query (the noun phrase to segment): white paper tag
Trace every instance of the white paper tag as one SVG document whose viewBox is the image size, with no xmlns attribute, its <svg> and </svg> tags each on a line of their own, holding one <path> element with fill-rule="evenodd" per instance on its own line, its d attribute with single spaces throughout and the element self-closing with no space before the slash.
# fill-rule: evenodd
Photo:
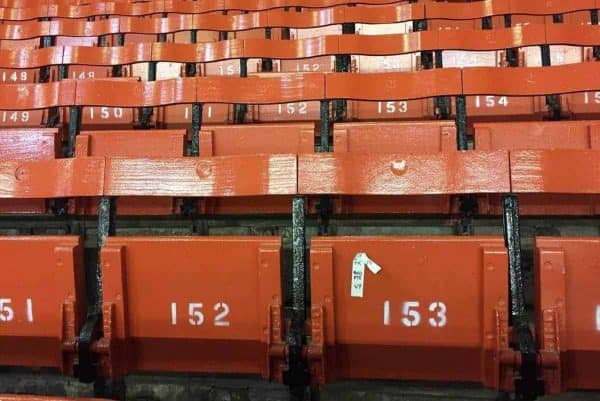
<svg viewBox="0 0 600 401">
<path fill-rule="evenodd" d="M 364 293 L 364 281 L 365 265 L 373 274 L 377 274 L 381 269 L 381 267 L 367 256 L 365 252 L 360 252 L 355 255 L 353 260 L 351 276 L 351 297 L 357 297 L 362 298 Z"/>
</svg>

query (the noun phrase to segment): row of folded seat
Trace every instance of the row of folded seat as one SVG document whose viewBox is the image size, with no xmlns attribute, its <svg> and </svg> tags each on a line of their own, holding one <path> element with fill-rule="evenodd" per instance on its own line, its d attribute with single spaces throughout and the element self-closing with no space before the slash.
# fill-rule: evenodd
<svg viewBox="0 0 600 401">
<path fill-rule="evenodd" d="M 367 157 L 360 161 L 360 155 L 393 155 L 398 158 L 412 155 L 449 154 L 457 153 L 456 130 L 452 121 L 410 123 L 394 122 L 368 123 L 336 123 L 333 132 L 333 154 L 358 154 L 357 164 L 368 163 Z M 566 155 L 581 155 L 593 164 L 595 152 L 600 148 L 600 126 L 592 121 L 567 121 L 561 122 L 483 123 L 474 125 L 474 153 L 500 151 L 547 150 L 559 155 L 563 149 Z M 267 154 L 311 154 L 315 152 L 316 134 L 314 124 L 287 124 L 247 125 L 205 126 L 199 136 L 200 155 L 208 160 L 220 156 Z M 76 138 L 75 159 L 89 156 L 127 158 L 180 158 L 185 157 L 188 138 L 185 130 L 138 130 L 134 131 L 84 131 Z M 436 194 L 422 188 L 424 198 L 407 197 L 393 202 L 383 196 L 360 199 L 360 188 L 335 201 L 335 213 L 456 213 L 458 205 L 451 195 Z M 522 194 L 522 213 L 526 215 L 594 215 L 599 212 L 599 198 L 594 185 L 560 193 L 540 182 L 532 184 L 533 191 L 541 194 Z M 57 129 L 18 129 L 0 131 L 1 160 L 51 160 L 59 157 L 62 138 Z M 178 202 L 171 198 L 123 199 L 119 205 L 119 215 L 161 215 L 178 214 Z M 3 212 L 45 213 L 49 210 L 48 201 L 41 199 L 4 199 L 1 203 Z M 220 199 L 200 204 L 200 210 L 209 213 L 249 213 L 248 207 L 236 206 L 237 200 Z M 484 189 L 478 200 L 478 211 L 482 214 L 501 214 L 499 198 Z M 77 214 L 96 214 L 96 202 L 88 198 L 73 200 L 69 212 Z M 290 202 L 282 201 L 258 211 L 272 213 L 287 213 L 290 209 Z M 418 194 L 419 190 L 401 189 L 390 189 L 389 194 Z M 554 188 L 569 188 L 566 175 L 563 183 L 559 176 Z M 372 194 L 366 187 L 364 195 Z M 467 180 L 473 174 L 465 172 Z M 307 181 L 315 177 L 306 174 Z M 494 174 L 494 170 L 481 173 Z M 568 153 L 579 149 L 580 153 Z M 512 180 L 524 179 L 513 176 Z"/>
<path fill-rule="evenodd" d="M 371 81 L 362 79 L 369 74 L 434 68 L 488 66 L 507 72 L 508 51 L 520 66 L 574 64 L 590 72 L 596 47 L 549 46 L 550 59 L 543 62 L 540 47 L 476 52 L 442 50 L 428 54 L 415 44 L 415 53 L 392 56 L 344 55 L 272 61 L 240 58 L 228 53 L 217 62 L 191 64 L 165 62 L 94 66 L 41 62 L 42 69 L 18 69 L 19 59 L 35 52 L 11 53 L 0 79 L 6 90 L 0 115 L 0 214 L 67 215 L 67 220 L 97 220 L 97 232 L 72 230 L 70 235 L 0 236 L 0 250 L 7 275 L 0 291 L 0 367 L 53 368 L 87 382 L 119 378 L 135 372 L 233 374 L 249 374 L 299 387 L 350 379 L 414 380 L 477 383 L 503 392 L 553 394 L 569 390 L 600 390 L 600 375 L 595 367 L 600 351 L 600 302 L 594 290 L 599 285 L 600 239 L 581 236 L 533 236 L 534 305 L 532 324 L 524 323 L 522 276 L 518 216 L 549 216 L 597 216 L 600 212 L 600 121 L 600 93 L 582 77 L 566 79 L 563 86 L 544 81 L 538 73 L 559 77 L 558 70 L 521 70 L 518 81 L 531 93 L 512 88 L 509 96 L 497 96 L 497 87 L 474 72 L 448 90 L 441 74 L 404 77 L 380 74 Z M 135 50 L 136 44 L 210 42 L 225 39 L 283 39 L 285 27 L 229 32 L 170 32 L 170 24 L 187 18 L 158 14 L 141 18 L 93 18 L 88 27 L 123 21 L 123 34 L 73 37 L 32 33 L 45 21 L 0 21 L 0 50 L 65 46 L 126 46 Z M 565 15 L 495 15 L 491 18 L 419 18 L 402 13 L 403 7 L 435 7 L 435 3 L 346 7 L 267 12 L 290 22 L 302 19 L 318 26 L 350 9 L 377 17 L 372 21 L 415 21 L 381 25 L 351 24 L 358 35 L 468 29 L 494 40 L 494 27 L 540 25 L 544 35 L 549 24 L 593 25 L 596 0 Z M 117 236 L 118 216 L 135 216 L 135 224 L 150 216 L 169 216 L 184 222 L 213 215 L 260 215 L 266 219 L 291 215 L 291 242 L 285 228 L 270 236 L 187 235 L 183 236 Z M 328 218 L 349 215 L 360 224 L 363 214 L 377 218 L 404 215 L 456 217 L 459 225 L 475 216 L 492 217 L 506 235 L 328 236 Z M 136 95 L 115 90 L 113 74 L 133 81 L 198 76 L 233 76 L 257 86 L 255 96 L 236 97 L 233 84 L 207 97 L 199 77 L 135 86 Z M 208 14 L 196 20 L 247 23 L 262 27 L 264 13 L 246 15 L 238 11 Z M 349 32 L 348 24 L 289 30 L 290 37 L 301 39 Z M 71 80 L 97 80 L 98 85 L 70 91 L 74 99 L 61 102 L 60 87 L 77 83 L 13 84 Z M 317 216 L 318 235 L 306 235 L 305 215 Z M 337 72 L 337 87 L 323 84 L 332 74 L 311 77 L 311 72 Z M 294 73 L 269 86 L 252 77 L 285 77 L 282 73 Z M 89 235 L 97 235 L 97 249 L 83 249 Z M 369 91 L 366 82 L 389 86 L 388 91 Z M 365 97 L 354 97 L 346 87 L 368 92 Z M 202 99 L 226 103 L 247 102 L 257 104 L 201 104 Z M 0 401 L 28 401 L 24 398 L 0 396 Z M 301 90 L 320 81 L 319 91 Z M 99 90 L 114 90 L 114 100 Z M 510 76 L 498 74 L 508 88 Z M 170 33 L 154 34 L 160 25 Z M 294 99 L 293 103 L 261 104 Z M 545 389 L 531 389 L 541 380 Z M 15 104 L 6 93 L 17 93 Z M 464 95 L 466 110 L 458 110 Z"/>
<path fill-rule="evenodd" d="M 469 124 L 490 121 L 541 121 L 550 117 L 552 113 L 546 105 L 544 97 L 519 97 L 484 95 L 466 97 L 466 109 Z M 347 101 L 346 117 L 350 121 L 358 121 L 399 120 L 408 121 L 420 120 L 425 121 L 435 119 L 437 112 L 435 101 L 429 99 L 399 101 Z M 251 123 L 302 121 L 311 122 L 318 121 L 321 115 L 320 105 L 318 101 L 302 101 L 281 104 L 265 105 L 248 105 L 244 117 L 244 122 Z M 82 108 L 81 125 L 84 129 L 124 130 L 137 128 L 140 124 L 141 114 L 140 109 L 100 106 L 90 106 Z M 598 118 L 600 114 L 600 92 L 590 91 L 559 96 L 562 118 L 582 120 Z M 148 125 L 158 128 L 169 129 L 189 129 L 192 122 L 192 105 L 174 105 L 155 108 Z M 39 128 L 48 126 L 49 110 L 0 110 L 0 128 Z M 235 106 L 223 104 L 205 104 L 202 111 L 202 124 L 207 125 L 234 123 Z M 64 124 L 69 124 L 69 109 L 59 107 L 60 121 Z M 454 99 L 449 108 L 451 118 L 456 111 Z"/>
<path fill-rule="evenodd" d="M 312 383 L 318 384 L 341 379 L 397 379 L 476 382 L 492 388 L 511 390 L 519 365 L 510 347 L 507 251 L 502 237 L 467 237 L 423 236 L 419 237 L 314 237 L 310 239 L 311 301 L 308 350 Z M 103 301 L 103 336 L 90 346 L 103 377 L 116 377 L 133 372 L 186 372 L 259 374 L 268 379 L 281 380 L 284 367 L 286 327 L 282 316 L 281 237 L 195 237 L 110 237 L 101 250 Z M 11 272 L 3 288 L 0 310 L 2 321 L 0 365 L 58 368 L 68 373 L 77 367 L 76 339 L 85 319 L 85 293 L 81 239 L 73 236 L 0 237 L 5 269 Z M 535 239 L 536 304 L 535 323 L 547 393 L 555 393 L 567 389 L 597 389 L 600 382 L 598 370 L 594 368 L 600 352 L 600 305 L 594 294 L 599 283 L 600 239 L 579 237 L 539 237 Z M 353 260 L 363 252 L 382 269 L 376 275 L 366 271 L 359 296 L 353 293 Z"/>
</svg>

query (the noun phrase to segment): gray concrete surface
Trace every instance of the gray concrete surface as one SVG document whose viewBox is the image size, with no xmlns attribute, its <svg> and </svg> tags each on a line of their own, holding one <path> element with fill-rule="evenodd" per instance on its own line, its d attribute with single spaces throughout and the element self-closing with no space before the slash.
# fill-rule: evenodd
<svg viewBox="0 0 600 401">
<path fill-rule="evenodd" d="M 126 400 L 131 401 L 289 401 L 287 389 L 283 385 L 265 382 L 257 378 L 231 378 L 199 376 L 164 376 L 145 375 L 128 377 L 126 381 Z M 321 389 L 319 401 L 438 401 L 447 400 L 452 401 L 467 400 L 490 401 L 507 400 L 499 397 L 496 392 L 483 389 L 477 386 L 453 384 L 449 385 L 374 381 L 345 381 L 325 386 Z M 92 385 L 81 384 L 72 379 L 57 375 L 28 373 L 24 374 L 0 373 L 0 393 L 10 393 L 73 396 L 94 396 L 94 390 Z M 540 401 L 600 401 L 600 392 L 574 392 L 552 397 L 542 397 Z"/>
</svg>

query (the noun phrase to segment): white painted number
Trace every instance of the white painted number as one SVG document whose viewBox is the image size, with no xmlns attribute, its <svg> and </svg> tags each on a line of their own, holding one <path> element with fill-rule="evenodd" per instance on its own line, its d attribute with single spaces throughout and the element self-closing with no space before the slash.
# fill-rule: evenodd
<svg viewBox="0 0 600 401">
<path fill-rule="evenodd" d="M 408 113 L 408 105 L 406 101 L 393 102 L 392 100 L 387 102 L 378 102 L 378 114 L 387 113 L 385 114 L 404 113 Z"/>
<path fill-rule="evenodd" d="M 229 64 L 224 67 L 225 66 L 221 65 L 218 67 L 220 76 L 221 75 L 226 75 L 230 76 L 235 74 L 234 64 Z"/>
<path fill-rule="evenodd" d="M 402 317 L 401 322 L 404 327 L 416 327 L 421 325 L 420 301 L 407 301 L 402 303 Z M 436 301 L 428 305 L 428 316 L 427 321 L 429 325 L 434 328 L 440 328 L 447 325 L 447 308 L 444 302 Z M 383 322 L 384 326 L 391 326 L 392 314 L 389 300 L 385 300 L 383 304 Z"/>
<path fill-rule="evenodd" d="M 312 64 L 297 64 L 296 67 L 296 71 L 299 72 L 313 72 L 318 71 L 320 70 L 320 66 L 317 62 Z"/>
<path fill-rule="evenodd" d="M 228 304 L 221 302 L 217 302 L 213 307 L 214 312 L 216 313 L 213 320 L 213 325 L 216 327 L 230 327 L 230 322 L 226 319 L 230 312 Z M 188 303 L 188 323 L 193 326 L 202 326 L 205 322 L 205 315 L 203 311 L 203 303 Z M 176 326 L 178 323 L 177 311 L 178 307 L 176 302 L 172 302 L 170 306 L 171 311 L 170 321 L 171 325 Z"/>
<path fill-rule="evenodd" d="M 596 330 L 599 331 L 600 331 L 600 305 L 597 305 L 596 308 Z"/>
<path fill-rule="evenodd" d="M 202 312 L 201 311 L 202 306 L 203 308 L 203 303 L 190 303 L 188 307 L 189 319 L 190 320 L 188 320 L 191 325 L 198 326 L 202 325 L 204 322 L 204 316 Z"/>
<path fill-rule="evenodd" d="M 0 298 L 0 321 L 7 322 L 12 321 L 14 318 L 14 311 L 10 306 L 12 300 L 8 298 Z"/>
<path fill-rule="evenodd" d="M 225 319 L 229 313 L 229 308 L 227 304 L 220 302 L 216 304 L 215 304 L 213 309 L 217 312 L 220 312 L 215 316 L 214 321 L 214 325 L 217 326 L 223 327 L 227 327 L 230 325 L 229 321 L 225 320 Z"/>
<path fill-rule="evenodd" d="M 26 311 L 27 321 L 29 322 L 33 322 L 33 308 L 32 301 L 29 297 L 27 300 L 26 298 Z"/>
<path fill-rule="evenodd" d="M 408 301 L 403 303 L 402 312 L 404 316 L 402 320 L 403 325 L 409 327 L 414 327 L 419 325 L 421 320 L 421 316 L 417 309 L 420 304 L 416 301 Z"/>
<path fill-rule="evenodd" d="M 85 71 L 78 73 L 75 71 L 73 71 L 72 74 L 72 78 L 75 79 L 87 79 L 85 78 L 91 79 L 95 78 L 95 73 L 94 71 L 90 71 L 86 73 Z"/>
<path fill-rule="evenodd" d="M 172 325 L 176 325 L 177 323 L 177 304 L 173 302 L 172 304 L 171 302 L 171 323 Z"/>
<path fill-rule="evenodd" d="M 13 112 L 9 112 L 3 111 L 2 114 L 2 122 L 8 122 L 6 121 L 17 122 L 28 122 L 30 117 L 30 113 L 27 111 L 19 112 L 17 111 Z"/>
<path fill-rule="evenodd" d="M 2 81 L 4 82 L 9 81 L 16 82 L 20 80 L 21 81 L 26 81 L 27 79 L 27 72 L 25 71 L 21 71 L 20 73 L 14 72 L 8 73 L 8 75 L 6 71 L 2 72 Z"/>
<path fill-rule="evenodd" d="M 205 110 L 206 110 L 208 119 L 209 118 L 212 118 L 213 111 L 212 106 L 209 106 L 204 109 Z M 190 111 L 189 107 L 185 107 L 184 112 L 184 118 L 185 120 L 189 120 L 190 118 Z"/>
<path fill-rule="evenodd" d="M 390 303 L 387 299 L 385 302 L 384 300 L 384 305 L 383 318 L 384 326 L 389 326 L 390 324 Z"/>
<path fill-rule="evenodd" d="M 285 113 L 290 115 L 295 114 L 303 114 L 303 115 L 307 114 L 307 103 L 305 102 L 300 102 L 296 104 L 292 103 L 285 104 L 285 108 L 283 104 L 278 104 L 278 114 L 282 115 L 285 111 Z"/>
<path fill-rule="evenodd" d="M 443 327 L 447 324 L 446 311 L 446 307 L 444 303 L 440 302 L 434 302 L 429 305 L 429 312 L 436 312 L 436 318 L 433 317 L 429 318 L 429 324 L 433 327 Z"/>
<path fill-rule="evenodd" d="M 508 98 L 505 96 L 496 97 L 494 96 L 487 96 L 483 97 L 483 103 L 480 96 L 475 96 L 475 106 L 478 108 L 484 107 L 488 108 L 492 108 L 497 106 L 508 107 Z"/>
<path fill-rule="evenodd" d="M 600 104 L 600 92 L 594 92 L 592 97 L 589 92 L 585 92 L 584 95 L 584 103 L 586 104 L 590 104 L 588 103 L 592 102 L 596 104 Z"/>
<path fill-rule="evenodd" d="M 104 119 L 105 120 L 110 118 L 113 117 L 116 119 L 122 119 L 123 117 L 123 108 L 118 107 L 114 108 L 105 107 L 101 107 L 100 110 L 100 119 Z M 95 112 L 93 107 L 92 107 L 90 108 L 89 109 L 89 116 L 92 121 L 95 117 Z"/>
</svg>

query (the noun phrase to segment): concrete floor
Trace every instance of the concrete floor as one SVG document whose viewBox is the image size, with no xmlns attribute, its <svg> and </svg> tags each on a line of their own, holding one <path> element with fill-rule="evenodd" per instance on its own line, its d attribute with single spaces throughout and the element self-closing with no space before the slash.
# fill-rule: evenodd
<svg viewBox="0 0 600 401">
<path fill-rule="evenodd" d="M 161 376 L 146 375 L 128 377 L 126 381 L 127 395 L 126 399 L 132 401 L 289 401 L 287 388 L 279 384 L 271 384 L 255 378 L 223 378 L 191 376 Z M 434 385 L 415 383 L 383 382 L 365 382 L 353 381 L 351 382 L 339 382 L 325 386 L 321 389 L 319 401 L 437 401 L 448 400 L 452 401 L 465 400 L 495 401 L 500 400 L 496 392 L 482 389 L 476 386 L 464 385 Z M 93 386 L 79 383 L 72 379 L 57 375 L 43 374 L 8 374 L 0 374 L 0 393 L 17 393 L 77 396 L 94 396 Z M 564 394 L 560 396 L 539 398 L 543 401 L 600 401 L 600 392 L 581 392 Z"/>
</svg>

